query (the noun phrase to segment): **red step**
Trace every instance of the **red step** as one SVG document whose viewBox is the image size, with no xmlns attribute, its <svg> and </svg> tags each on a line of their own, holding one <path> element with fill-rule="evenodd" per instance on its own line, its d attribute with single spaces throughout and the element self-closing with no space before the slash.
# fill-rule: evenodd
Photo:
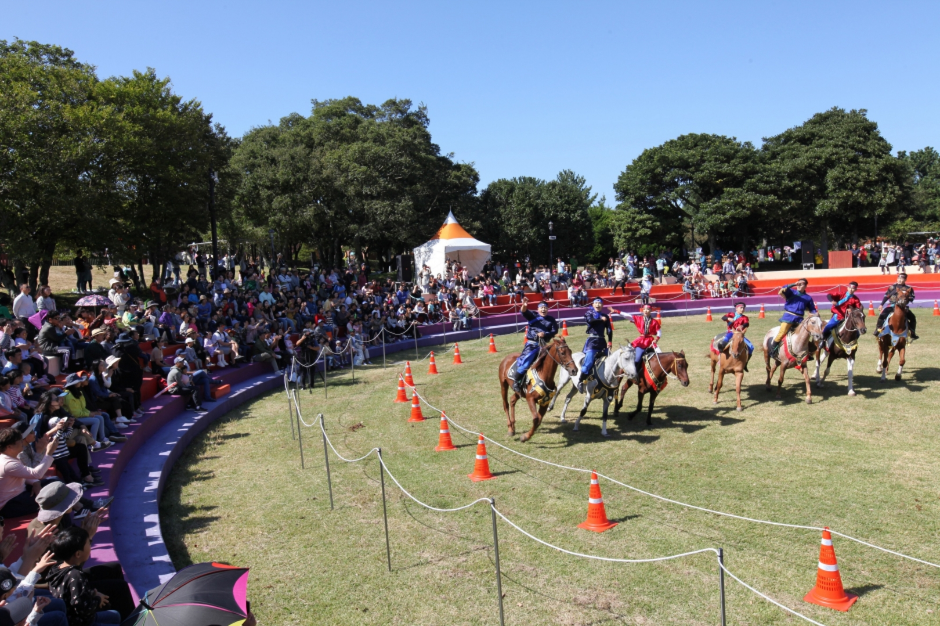
<svg viewBox="0 0 940 626">
<path fill-rule="evenodd" d="M 210 394 L 213 399 L 218 399 L 224 396 L 229 394 L 231 391 L 231 386 L 228 384 L 224 384 L 220 385 L 211 387 L 211 394 Z"/>
</svg>

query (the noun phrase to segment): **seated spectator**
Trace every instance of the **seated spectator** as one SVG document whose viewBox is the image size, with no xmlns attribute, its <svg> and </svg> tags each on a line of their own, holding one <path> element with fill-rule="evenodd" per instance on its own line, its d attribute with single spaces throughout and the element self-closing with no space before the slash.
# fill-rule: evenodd
<svg viewBox="0 0 940 626">
<path fill-rule="evenodd" d="M 118 564 L 96 566 L 85 572 L 82 567 L 91 555 L 91 541 L 88 533 L 85 529 L 73 526 L 60 531 L 51 545 L 51 551 L 56 563 L 47 571 L 46 578 L 53 596 L 66 602 L 69 626 L 95 626 L 109 624 L 118 624 L 133 611 L 134 607 L 129 589 Z"/>
<path fill-rule="evenodd" d="M 252 361 L 257 362 L 269 362 L 274 373 L 280 373 L 281 369 L 279 361 L 280 357 L 275 351 L 279 340 L 282 339 L 280 335 L 272 335 L 270 329 L 265 329 L 254 344 L 253 351 Z"/>
<path fill-rule="evenodd" d="M 187 408 L 202 409 L 201 402 L 212 402 L 216 401 L 211 397 L 211 386 L 212 380 L 204 370 L 197 370 L 191 373 L 187 371 L 187 362 L 184 357 L 180 356 L 175 358 L 174 365 L 167 377 L 167 391 L 173 395 L 181 395 L 187 397 Z M 202 392 L 202 401 L 199 398 L 199 390 L 195 385 L 200 385 Z"/>
<path fill-rule="evenodd" d="M 66 394 L 57 390 L 51 390 L 43 394 L 32 423 L 36 425 L 36 433 L 39 438 L 36 448 L 40 448 L 45 438 L 52 438 L 56 443 L 56 448 L 52 454 L 53 464 L 59 477 L 67 482 L 81 482 L 87 487 L 103 485 L 98 470 L 90 464 L 90 453 L 88 446 L 93 445 L 94 441 L 88 432 L 61 408 L 61 396 Z M 75 459 L 81 475 L 76 474 L 69 463 L 69 459 Z"/>
<path fill-rule="evenodd" d="M 45 453 L 39 465 L 35 467 L 27 467 L 18 457 L 23 450 L 26 444 L 20 431 L 14 428 L 7 428 L 0 431 L 0 514 L 5 518 L 13 518 L 36 513 L 38 509 L 34 496 L 39 493 L 40 486 L 39 482 L 53 463 L 52 454 L 57 444 L 54 439 L 46 439 L 43 448 Z"/>
</svg>

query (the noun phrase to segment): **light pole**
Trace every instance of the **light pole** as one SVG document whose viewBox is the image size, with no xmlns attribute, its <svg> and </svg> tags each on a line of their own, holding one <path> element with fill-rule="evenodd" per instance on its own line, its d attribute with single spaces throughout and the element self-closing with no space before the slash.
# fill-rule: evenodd
<svg viewBox="0 0 940 626">
<path fill-rule="evenodd" d="M 215 186 L 218 182 L 218 175 L 214 170 L 210 169 L 209 174 L 209 209 L 211 225 L 212 249 L 212 262 L 210 276 L 213 281 L 216 277 L 218 264 L 218 251 L 217 228 L 215 206 Z"/>
<path fill-rule="evenodd" d="M 553 234 L 553 222 L 549 221 L 548 226 L 549 232 L 550 254 L 549 270 L 551 273 L 551 269 L 554 264 L 553 247 L 553 243 L 556 238 Z"/>
</svg>

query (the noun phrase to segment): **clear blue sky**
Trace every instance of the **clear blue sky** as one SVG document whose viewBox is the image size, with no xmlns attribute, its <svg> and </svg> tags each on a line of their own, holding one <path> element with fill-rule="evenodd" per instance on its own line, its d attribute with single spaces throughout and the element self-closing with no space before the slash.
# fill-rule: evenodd
<svg viewBox="0 0 940 626">
<path fill-rule="evenodd" d="M 96 65 L 102 78 L 152 66 L 186 98 L 196 97 L 234 136 L 295 111 L 309 115 L 310 100 L 354 96 L 373 104 L 395 96 L 427 104 L 434 141 L 458 160 L 476 163 L 482 187 L 494 179 L 524 175 L 551 178 L 564 168 L 575 170 L 612 203 L 612 186 L 622 169 L 643 150 L 689 131 L 725 134 L 760 145 L 760 141 L 832 106 L 867 109 L 896 151 L 940 145 L 938 60 L 940 56 L 940 3 L 828 2 L 446 2 L 250 2 L 246 1 L 124 2 L 6 2 L 0 21 L 0 39 L 35 39 L 72 48 L 81 60 Z"/>
</svg>

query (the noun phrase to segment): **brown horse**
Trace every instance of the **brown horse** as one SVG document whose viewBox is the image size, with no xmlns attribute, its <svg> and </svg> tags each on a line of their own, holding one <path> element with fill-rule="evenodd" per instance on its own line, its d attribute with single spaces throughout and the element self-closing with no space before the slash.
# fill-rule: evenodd
<svg viewBox="0 0 940 626">
<path fill-rule="evenodd" d="M 726 349 L 717 354 L 713 350 L 709 351 L 711 362 L 711 380 L 708 393 L 714 393 L 713 403 L 717 405 L 720 390 L 722 386 L 724 375 L 734 373 L 736 384 L 737 410 L 742 412 L 741 395 L 741 387 L 745 369 L 750 358 L 750 354 L 744 341 L 744 330 L 734 330 L 730 344 Z M 715 385 L 715 379 L 716 367 L 718 371 L 717 385 Z"/>
<path fill-rule="evenodd" d="M 894 379 L 900 382 L 902 373 L 906 360 L 906 345 L 908 334 L 906 315 L 911 292 L 911 288 L 908 286 L 898 287 L 896 301 L 892 313 L 885 323 L 886 334 L 877 338 L 879 349 L 879 358 L 876 371 L 881 373 L 881 381 L 885 381 L 888 367 L 895 352 L 899 354 L 899 366 Z"/>
<path fill-rule="evenodd" d="M 525 399 L 532 413 L 533 423 L 530 431 L 520 437 L 521 443 L 531 439 L 541 422 L 549 404 L 557 391 L 555 384 L 555 375 L 559 364 L 573 377 L 579 373 L 569 348 L 563 338 L 556 338 L 541 348 L 538 356 L 529 370 L 535 373 L 545 386 L 545 390 L 541 390 L 527 381 L 525 385 Z M 515 436 L 515 404 L 521 396 L 513 390 L 511 400 L 507 398 L 514 381 L 506 375 L 520 354 L 515 353 L 504 358 L 500 365 L 498 374 L 501 388 L 501 396 L 508 423 L 509 436 Z"/>
<path fill-rule="evenodd" d="M 865 314 L 861 309 L 854 307 L 847 307 L 845 320 L 832 330 L 832 345 L 827 350 L 824 346 L 816 352 L 815 382 L 817 387 L 822 388 L 825 380 L 829 374 L 832 362 L 837 359 L 843 358 L 847 360 L 848 395 L 855 396 L 853 381 L 854 363 L 859 340 L 866 333 Z M 824 350 L 827 356 L 825 372 L 820 376 L 821 363 Z"/>
<path fill-rule="evenodd" d="M 792 366 L 799 368 L 802 372 L 805 384 L 806 394 L 806 403 L 811 405 L 812 399 L 810 381 L 808 369 L 806 365 L 809 359 L 813 357 L 817 346 L 822 342 L 822 334 L 824 325 L 818 314 L 812 314 L 795 329 L 785 336 L 771 368 L 771 360 L 770 353 L 772 344 L 779 327 L 772 328 L 765 336 L 762 344 L 767 375 L 765 386 L 767 391 L 771 391 L 771 379 L 779 366 L 780 370 L 776 397 L 780 399 L 785 372 Z"/>
<path fill-rule="evenodd" d="M 650 400 L 646 424 L 651 427 L 652 423 L 651 417 L 656 398 L 666 385 L 668 376 L 674 375 L 685 388 L 689 385 L 686 357 L 684 351 L 676 352 L 653 353 L 640 364 L 638 374 L 639 382 L 637 386 L 638 394 L 637 409 L 629 414 L 628 420 L 632 420 L 643 408 L 643 400 L 646 393 L 650 393 Z M 625 378 L 626 384 L 622 387 L 619 399 L 615 404 L 615 417 L 618 415 L 628 389 L 636 383 L 633 379 Z M 647 372 L 652 380 L 652 384 L 648 381 Z"/>
</svg>

